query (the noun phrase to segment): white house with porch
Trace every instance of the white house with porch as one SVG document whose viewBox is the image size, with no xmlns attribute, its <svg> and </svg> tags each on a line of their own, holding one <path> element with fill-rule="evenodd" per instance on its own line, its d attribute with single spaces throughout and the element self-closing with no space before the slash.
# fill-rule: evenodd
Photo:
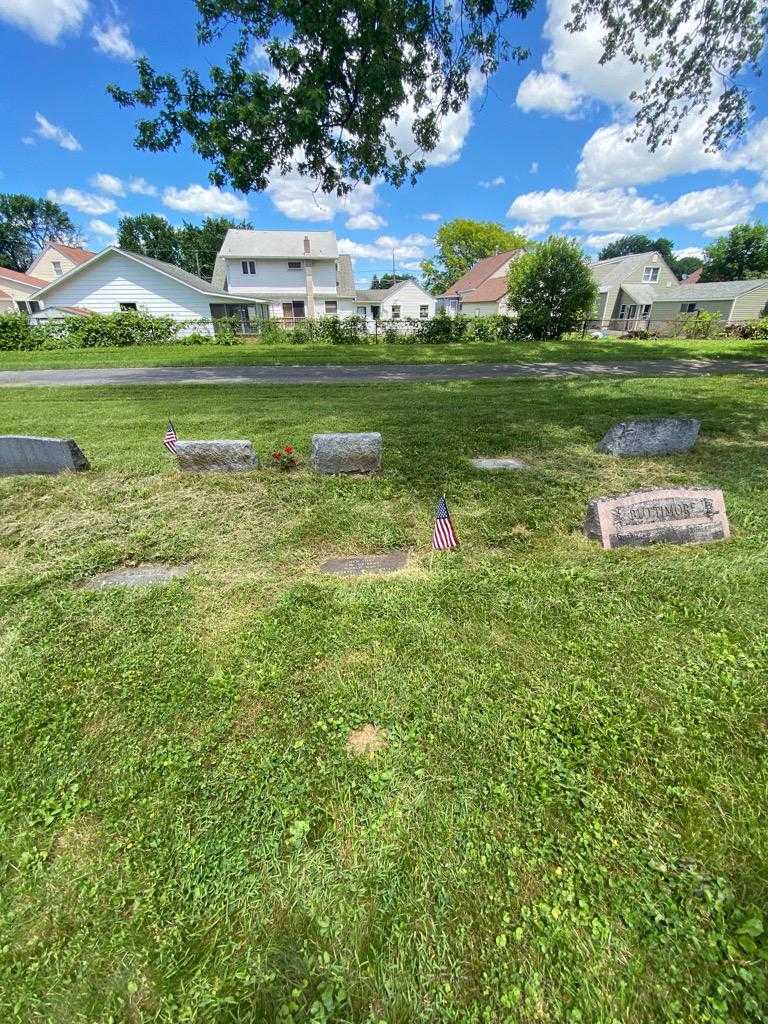
<svg viewBox="0 0 768 1024">
<path fill-rule="evenodd" d="M 355 315 L 355 289 L 351 256 L 339 254 L 335 231 L 294 231 L 229 229 L 215 263 L 212 286 L 222 292 L 255 297 L 266 302 L 270 318 L 293 320 L 326 316 L 345 317 Z"/>
</svg>

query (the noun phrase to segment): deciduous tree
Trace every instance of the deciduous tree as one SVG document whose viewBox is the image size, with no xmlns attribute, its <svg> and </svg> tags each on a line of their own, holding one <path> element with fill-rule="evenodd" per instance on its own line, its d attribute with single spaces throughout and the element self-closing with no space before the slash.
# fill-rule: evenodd
<svg viewBox="0 0 768 1024">
<path fill-rule="evenodd" d="M 508 300 L 517 317 L 517 329 L 521 337 L 543 340 L 555 339 L 578 327 L 581 321 L 590 316 L 597 299 L 598 289 L 580 246 L 575 240 L 557 236 L 552 236 L 512 263 L 508 275 L 509 290 Z"/>
<path fill-rule="evenodd" d="M 0 194 L 0 265 L 22 272 L 26 271 L 33 260 L 47 242 L 54 240 L 76 245 L 80 240 L 78 231 L 67 213 L 55 202 L 22 194 Z"/>
<path fill-rule="evenodd" d="M 225 217 L 206 217 L 199 226 L 186 222 L 176 230 L 179 266 L 210 281 L 212 277 L 216 257 L 221 247 L 228 230 L 234 228 L 249 229 L 253 226 L 247 222 L 237 222 Z"/>
<path fill-rule="evenodd" d="M 705 250 L 706 259 L 700 281 L 706 282 L 768 277 L 768 226 L 762 223 L 740 224 L 733 227 L 728 234 L 718 239 Z"/>
<path fill-rule="evenodd" d="M 156 214 L 141 214 L 134 216 L 127 216 L 120 219 L 118 227 L 118 244 L 121 248 L 150 257 L 177 264 L 179 255 L 179 245 L 175 228 L 163 217 Z"/>
<path fill-rule="evenodd" d="M 522 248 L 528 243 L 524 237 L 506 229 L 498 223 L 477 221 L 468 219 L 456 219 L 443 224 L 438 230 L 434 240 L 439 253 L 434 260 L 427 260 L 421 264 L 425 288 L 436 294 L 446 291 L 456 280 L 469 271 L 476 262 L 497 253 Z"/>
</svg>

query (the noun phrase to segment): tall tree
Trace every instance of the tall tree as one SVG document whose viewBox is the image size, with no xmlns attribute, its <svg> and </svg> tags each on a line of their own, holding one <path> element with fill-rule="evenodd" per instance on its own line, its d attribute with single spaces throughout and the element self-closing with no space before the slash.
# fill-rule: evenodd
<svg viewBox="0 0 768 1024">
<path fill-rule="evenodd" d="M 576 328 L 580 322 L 591 314 L 598 296 L 598 288 L 580 247 L 575 240 L 557 236 L 552 236 L 512 263 L 508 273 L 508 301 L 516 316 L 516 325 L 521 336 L 539 340 L 555 339 Z"/>
<path fill-rule="evenodd" d="M 694 256 L 676 257 L 675 266 L 675 271 L 679 278 L 686 277 L 704 265 L 704 259 Z"/>
<path fill-rule="evenodd" d="M 355 181 L 379 178 L 397 186 L 419 174 L 439 138 L 441 120 L 468 100 L 478 71 L 487 77 L 503 62 L 527 58 L 528 50 L 509 39 L 510 24 L 530 12 L 535 0 L 328 0 L 312 3 L 287 0 L 197 0 L 199 42 L 220 46 L 223 35 L 234 30 L 235 40 L 224 64 L 211 66 L 207 77 L 187 68 L 180 77 L 156 72 L 145 57 L 137 61 L 138 85 L 132 91 L 112 84 L 108 90 L 121 106 L 150 108 L 152 116 L 138 120 L 136 144 L 153 152 L 174 149 L 189 135 L 196 150 L 213 164 L 211 179 L 219 185 L 229 182 L 242 191 L 266 188 L 271 173 L 294 169 L 316 180 L 323 191 L 345 193 Z M 592 29 L 594 17 L 604 27 L 602 62 L 624 55 L 644 69 L 646 85 L 635 95 L 636 128 L 653 149 L 668 139 L 691 110 L 709 114 L 706 141 L 717 147 L 743 131 L 749 109 L 746 90 L 735 81 L 742 72 L 757 71 L 765 29 L 765 0 L 713 0 L 694 6 L 690 0 L 632 0 L 618 5 L 599 0 L 572 0 L 572 30 Z M 413 123 L 403 142 L 402 117 L 406 108 Z M 266 56 L 267 68 L 254 67 L 253 52 Z"/>
<path fill-rule="evenodd" d="M 118 245 L 122 248 L 153 258 L 176 264 L 179 256 L 179 247 L 176 231 L 164 217 L 154 214 L 141 214 L 136 216 L 127 216 L 120 219 L 118 227 Z"/>
<path fill-rule="evenodd" d="M 385 273 L 380 276 L 374 275 L 371 281 L 371 289 L 388 289 L 395 284 L 408 280 L 415 280 L 414 275 L 410 274 Z"/>
<path fill-rule="evenodd" d="M 629 234 L 608 244 L 600 252 L 597 259 L 601 260 L 639 253 L 654 251 L 660 252 L 671 267 L 675 262 L 672 249 L 672 242 L 668 239 L 661 237 L 653 239 L 644 234 Z"/>
<path fill-rule="evenodd" d="M 479 260 L 501 252 L 523 248 L 528 244 L 524 237 L 506 229 L 498 223 L 477 221 L 466 219 L 456 219 L 447 222 L 440 227 L 435 237 L 438 254 L 435 260 L 427 260 L 421 264 L 425 287 L 436 295 L 444 292 Z"/>
<path fill-rule="evenodd" d="M 178 256 L 178 265 L 190 272 L 211 281 L 216 257 L 221 248 L 227 231 L 232 228 L 250 229 L 252 225 L 245 221 L 237 222 L 225 217 L 206 217 L 199 226 L 186 222 L 175 231 Z"/>
<path fill-rule="evenodd" d="M 768 277 L 768 225 L 761 223 L 740 224 L 733 227 L 728 234 L 718 239 L 705 250 L 706 259 L 701 277 L 702 282 L 721 281 Z"/>
<path fill-rule="evenodd" d="M 23 194 L 10 194 L 0 193 L 0 265 L 23 273 L 47 242 L 55 240 L 74 245 L 80 241 L 79 233 L 67 213 L 57 204 L 47 199 L 42 199 Z"/>
</svg>

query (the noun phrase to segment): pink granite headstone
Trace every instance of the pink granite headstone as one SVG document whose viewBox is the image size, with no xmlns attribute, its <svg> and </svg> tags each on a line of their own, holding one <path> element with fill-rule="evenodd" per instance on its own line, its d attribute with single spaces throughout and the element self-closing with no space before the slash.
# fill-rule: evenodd
<svg viewBox="0 0 768 1024">
<path fill-rule="evenodd" d="M 585 524 L 586 536 L 600 540 L 605 550 L 626 546 L 644 546 L 662 542 L 677 544 L 700 543 L 728 539 L 730 531 L 722 490 L 713 488 L 672 488 L 637 491 L 619 495 L 598 497 L 589 502 Z"/>
</svg>

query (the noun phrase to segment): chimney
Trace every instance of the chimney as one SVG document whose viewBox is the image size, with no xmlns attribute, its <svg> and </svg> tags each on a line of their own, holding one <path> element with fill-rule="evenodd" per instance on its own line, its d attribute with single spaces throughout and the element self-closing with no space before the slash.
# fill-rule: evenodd
<svg viewBox="0 0 768 1024">
<path fill-rule="evenodd" d="M 303 243 L 304 249 L 304 255 L 310 255 L 311 251 L 310 245 L 310 241 L 309 237 L 305 235 Z"/>
</svg>

